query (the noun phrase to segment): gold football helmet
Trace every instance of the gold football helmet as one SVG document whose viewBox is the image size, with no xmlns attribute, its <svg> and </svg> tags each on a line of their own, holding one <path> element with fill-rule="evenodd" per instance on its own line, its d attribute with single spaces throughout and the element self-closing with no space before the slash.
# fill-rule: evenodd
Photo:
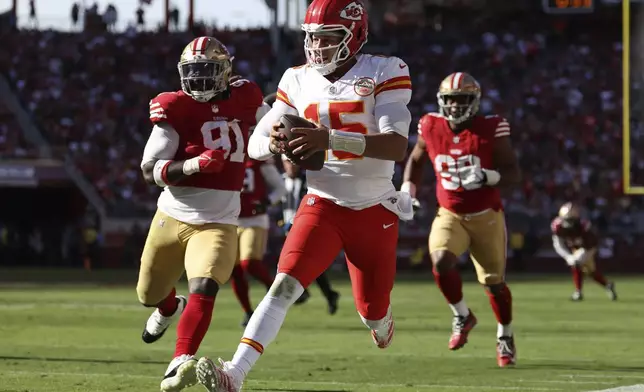
<svg viewBox="0 0 644 392">
<path fill-rule="evenodd" d="M 470 74 L 463 72 L 457 72 L 449 75 L 441 82 L 437 96 L 441 114 L 450 121 L 456 124 L 462 123 L 472 118 L 478 112 L 481 95 L 481 89 L 479 83 Z"/>
<path fill-rule="evenodd" d="M 578 206 L 571 202 L 566 202 L 568 203 L 563 204 L 559 211 L 558 215 L 560 218 L 567 219 L 579 219 L 581 216 L 580 210 Z"/>
<path fill-rule="evenodd" d="M 203 36 L 194 39 L 185 47 L 182 53 L 178 64 L 178 68 L 181 80 L 182 90 L 188 95 L 198 102 L 207 102 L 214 98 L 221 93 L 227 91 L 229 82 L 232 72 L 232 62 L 233 58 L 225 46 L 218 40 L 212 37 Z"/>
<path fill-rule="evenodd" d="M 565 227 L 571 227 L 575 225 L 575 223 L 579 221 L 581 217 L 581 212 L 579 207 L 575 204 L 571 202 L 566 202 L 568 203 L 563 204 L 559 210 L 558 216 L 562 219 L 562 225 Z"/>
</svg>

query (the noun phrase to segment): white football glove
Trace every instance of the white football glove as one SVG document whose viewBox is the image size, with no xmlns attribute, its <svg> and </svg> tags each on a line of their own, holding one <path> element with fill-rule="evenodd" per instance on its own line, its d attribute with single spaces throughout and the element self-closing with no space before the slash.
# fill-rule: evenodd
<svg viewBox="0 0 644 392">
<path fill-rule="evenodd" d="M 477 165 L 470 165 L 458 169 L 458 176 L 460 179 L 462 187 L 467 190 L 471 190 L 480 188 L 485 185 L 487 180 L 486 175 L 482 168 Z"/>
<path fill-rule="evenodd" d="M 583 265 L 587 261 L 588 257 L 590 254 L 587 250 L 582 248 L 577 250 L 572 254 L 571 258 L 575 265 Z"/>
<path fill-rule="evenodd" d="M 572 255 L 564 258 L 564 259 L 569 266 L 572 267 L 576 265 L 577 263 L 577 261 L 573 254 Z"/>
<path fill-rule="evenodd" d="M 400 192 L 407 194 L 410 201 L 412 212 L 414 213 L 421 209 L 422 206 L 418 199 L 415 197 L 416 193 L 416 186 L 412 182 L 408 181 L 401 184 Z M 402 196 L 403 199 L 407 197 Z"/>
</svg>

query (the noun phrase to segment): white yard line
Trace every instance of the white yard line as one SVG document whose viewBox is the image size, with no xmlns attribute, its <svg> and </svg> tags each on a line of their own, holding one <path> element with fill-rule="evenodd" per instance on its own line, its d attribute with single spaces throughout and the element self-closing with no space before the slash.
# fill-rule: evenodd
<svg viewBox="0 0 644 392">
<path fill-rule="evenodd" d="M 614 388 L 601 390 L 589 391 L 590 392 L 644 392 L 644 384 L 635 384 L 637 385 L 625 386 Z"/>
<path fill-rule="evenodd" d="M 614 379 L 618 378 L 623 379 L 640 379 L 644 380 L 644 375 L 635 375 L 620 373 L 597 373 L 593 374 L 562 374 L 557 377 L 581 378 L 602 379 L 607 379 L 611 378 Z"/>
<path fill-rule="evenodd" d="M 483 390 L 500 391 L 565 391 L 565 389 L 544 387 L 514 387 L 470 385 L 428 384 L 400 384 L 390 383 L 386 384 L 364 383 L 337 382 L 325 381 L 287 381 L 287 384 L 307 386 L 331 386 L 357 388 L 362 388 L 367 387 L 377 389 L 402 388 L 433 389 Z M 161 378 L 147 375 L 127 374 L 95 373 L 93 372 L 86 373 L 60 372 L 41 372 L 19 371 L 6 371 L 4 375 L 25 376 L 42 375 L 68 377 L 103 377 L 126 378 L 157 379 Z M 285 381 L 271 380 L 248 380 L 251 386 L 255 384 L 263 385 L 279 383 Z"/>
<path fill-rule="evenodd" d="M 454 359 L 461 359 L 465 358 L 474 359 L 488 359 L 494 362 L 494 352 L 490 355 L 484 353 L 478 354 L 473 354 L 461 352 L 457 353 L 449 352 L 446 349 L 444 354 L 432 352 L 420 353 L 405 353 L 389 352 L 385 354 L 380 350 L 372 350 L 371 344 L 365 346 L 364 350 L 354 355 L 353 358 L 370 357 L 419 358 Z M 91 350 L 108 350 L 121 351 L 123 346 L 108 344 L 99 345 L 95 344 L 79 344 L 75 345 L 69 344 L 36 344 L 29 342 L 8 342 L 13 347 L 26 347 L 30 348 L 39 347 L 50 349 Z M 278 352 L 267 351 L 267 355 L 283 355 L 304 356 L 327 355 L 331 356 L 335 355 L 347 358 L 346 353 L 338 350 L 313 349 L 304 351 L 296 350 L 286 350 Z M 170 346 L 151 345 L 143 349 L 147 352 L 169 353 L 174 349 Z M 557 360 L 570 361 L 575 361 L 575 363 L 592 363 L 597 361 L 592 359 L 579 359 L 571 357 L 558 357 Z M 205 344 L 200 348 L 207 353 L 222 353 L 221 347 L 212 346 Z M 524 357 L 526 360 L 537 361 L 552 361 L 553 357 Z M 69 358 L 70 361 L 75 359 L 81 362 L 86 361 L 90 361 L 94 358 Z M 43 361 L 54 354 L 41 356 Z M 562 377 L 572 377 L 572 375 L 558 375 Z M 34 359 L 38 359 L 38 356 L 33 356 Z"/>
</svg>

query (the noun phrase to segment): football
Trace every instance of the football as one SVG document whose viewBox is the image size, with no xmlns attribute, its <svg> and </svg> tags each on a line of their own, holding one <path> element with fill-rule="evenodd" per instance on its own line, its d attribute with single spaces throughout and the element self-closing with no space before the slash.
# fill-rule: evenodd
<svg viewBox="0 0 644 392">
<path fill-rule="evenodd" d="M 295 135 L 291 131 L 292 128 L 317 128 L 317 125 L 303 118 L 294 115 L 286 114 L 280 118 L 281 127 L 277 131 L 286 136 L 287 142 L 293 140 Z M 287 151 L 285 155 L 289 158 L 289 160 L 307 170 L 318 171 L 322 169 L 325 161 L 326 153 L 325 151 L 319 151 L 309 158 L 303 161 L 300 157 L 293 154 L 287 145 Z"/>
</svg>

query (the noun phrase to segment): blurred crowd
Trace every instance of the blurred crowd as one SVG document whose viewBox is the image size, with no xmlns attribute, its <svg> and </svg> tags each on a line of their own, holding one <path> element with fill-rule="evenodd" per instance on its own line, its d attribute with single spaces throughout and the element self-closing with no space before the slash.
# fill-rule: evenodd
<svg viewBox="0 0 644 392">
<path fill-rule="evenodd" d="M 548 229 L 548 221 L 564 201 L 577 200 L 585 206 L 589 215 L 610 231 L 631 230 L 642 221 L 633 215 L 638 199 L 624 197 L 622 186 L 622 114 L 620 25 L 613 17 L 557 18 L 541 15 L 535 16 L 471 17 L 465 25 L 461 15 L 445 14 L 419 25 L 384 24 L 370 37 L 369 50 L 400 56 L 409 64 L 414 90 L 410 108 L 416 121 L 425 112 L 437 111 L 436 90 L 442 78 L 457 70 L 466 71 L 477 77 L 484 91 L 480 112 L 507 116 L 513 130 L 513 139 L 524 173 L 523 187 L 505 194 L 510 223 L 522 232 Z M 130 215 L 153 210 L 159 189 L 145 185 L 139 171 L 140 156 L 151 127 L 148 118 L 148 101 L 160 92 L 180 88 L 176 66 L 181 49 L 193 38 L 193 34 L 137 32 L 132 29 L 125 33 L 67 33 L 48 31 L 19 31 L 6 35 L 0 48 L 0 68 L 55 150 L 69 152 L 78 166 L 95 185 L 116 214 Z M 235 56 L 235 72 L 259 83 L 267 94 L 274 90 L 282 70 L 273 69 L 273 64 L 302 64 L 301 35 L 296 32 L 284 35 L 285 45 L 279 59 L 274 55 L 269 30 L 228 30 L 207 32 L 224 42 Z M 24 157 L 30 149 L 18 133 L 9 113 L 0 106 L 0 132 L 0 156 Z M 427 206 L 416 225 L 426 230 L 434 208 L 432 168 L 426 167 L 427 182 L 420 194 Z M 642 122 L 632 121 L 632 150 L 643 151 Z M 632 172 L 633 182 L 644 185 L 644 158 L 636 155 Z M 395 181 L 400 184 L 403 162 L 397 166 Z M 412 125 L 410 148 L 417 137 Z"/>
</svg>

